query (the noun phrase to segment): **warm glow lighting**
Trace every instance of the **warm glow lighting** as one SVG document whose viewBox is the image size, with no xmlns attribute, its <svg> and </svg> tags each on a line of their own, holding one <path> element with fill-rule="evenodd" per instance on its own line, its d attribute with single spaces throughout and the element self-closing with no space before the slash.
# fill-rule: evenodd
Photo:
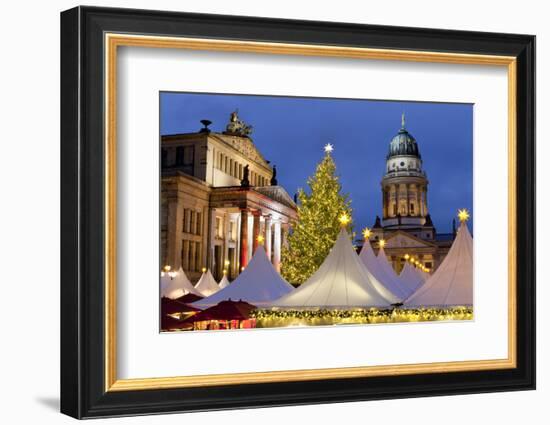
<svg viewBox="0 0 550 425">
<path fill-rule="evenodd" d="M 259 244 L 263 244 L 265 239 L 262 235 L 258 235 L 257 240 L 257 241 Z"/>
<path fill-rule="evenodd" d="M 328 143 L 328 144 L 324 146 L 324 149 L 325 153 L 330 153 L 334 150 L 334 146 L 332 144 Z"/>
<path fill-rule="evenodd" d="M 204 268 L 203 266 L 202 271 L 204 274 L 207 270 L 207 268 L 205 267 Z"/>
<path fill-rule="evenodd" d="M 245 270 L 245 269 L 244 265 L 242 268 L 241 266 L 241 272 Z"/>
<path fill-rule="evenodd" d="M 387 242 L 383 239 L 380 239 L 379 243 L 379 247 L 382 248 L 384 248 L 386 243 Z"/>
<path fill-rule="evenodd" d="M 225 268 L 223 271 L 224 276 L 225 275 L 227 274 L 227 270 Z"/>
<path fill-rule="evenodd" d="M 470 217 L 470 215 L 467 209 L 462 209 L 458 211 L 458 217 L 460 221 L 461 222 L 463 223 L 467 221 Z"/>
<path fill-rule="evenodd" d="M 404 259 L 407 260 L 410 258 L 409 254 L 405 254 Z"/>
<path fill-rule="evenodd" d="M 164 269 L 165 272 L 169 272 L 171 270 L 171 266 L 170 265 L 166 265 L 165 264 Z"/>
<path fill-rule="evenodd" d="M 369 239 L 371 235 L 371 231 L 370 229 L 366 227 L 363 231 L 363 235 L 364 239 Z"/>
<path fill-rule="evenodd" d="M 224 263 L 224 264 L 226 267 L 230 265 L 230 261 L 229 260 L 225 260 Z"/>
<path fill-rule="evenodd" d="M 339 216 L 339 220 L 342 226 L 346 226 L 351 220 L 348 214 L 344 212 Z"/>
</svg>

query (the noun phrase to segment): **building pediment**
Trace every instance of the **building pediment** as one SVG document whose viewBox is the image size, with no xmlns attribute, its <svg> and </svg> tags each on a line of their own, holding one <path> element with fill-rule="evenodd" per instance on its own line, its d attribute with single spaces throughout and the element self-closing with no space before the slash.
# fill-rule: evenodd
<svg viewBox="0 0 550 425">
<path fill-rule="evenodd" d="M 292 209 L 296 210 L 297 207 L 292 198 L 285 189 L 281 186 L 263 186 L 261 187 L 255 187 L 254 190 Z"/>
<path fill-rule="evenodd" d="M 256 147 L 251 139 L 248 137 L 234 135 L 220 134 L 216 134 L 212 133 L 211 136 L 213 136 L 220 141 L 236 150 L 249 160 L 254 162 L 268 169 L 271 169 L 267 161 L 266 160 Z"/>
<path fill-rule="evenodd" d="M 397 231 L 386 239 L 386 243 L 385 248 L 413 248 L 428 247 L 432 247 L 435 245 L 428 241 L 423 240 L 412 235 L 406 232 L 401 231 Z"/>
</svg>

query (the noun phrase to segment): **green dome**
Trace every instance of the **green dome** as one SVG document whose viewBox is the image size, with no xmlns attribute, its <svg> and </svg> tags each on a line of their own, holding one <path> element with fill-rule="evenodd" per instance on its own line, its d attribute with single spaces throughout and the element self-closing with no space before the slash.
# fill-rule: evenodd
<svg viewBox="0 0 550 425">
<path fill-rule="evenodd" d="M 415 139 L 405 128 L 405 120 L 403 114 L 402 119 L 402 126 L 397 135 L 393 137 L 390 143 L 389 150 L 387 157 L 388 159 L 392 157 L 399 156 L 413 156 L 421 158 L 421 156 Z"/>
</svg>

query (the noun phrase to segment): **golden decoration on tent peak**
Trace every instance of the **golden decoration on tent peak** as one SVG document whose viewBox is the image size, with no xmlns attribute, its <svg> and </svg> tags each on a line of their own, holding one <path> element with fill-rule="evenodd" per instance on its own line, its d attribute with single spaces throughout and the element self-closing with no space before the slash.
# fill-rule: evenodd
<svg viewBox="0 0 550 425">
<path fill-rule="evenodd" d="M 370 238 L 371 234 L 371 230 L 367 227 L 365 227 L 362 234 L 363 234 L 364 239 L 367 240 Z"/>
<path fill-rule="evenodd" d="M 383 239 L 380 239 L 379 242 L 379 246 L 380 248 L 384 248 L 386 243 L 387 242 Z"/>
<path fill-rule="evenodd" d="M 341 214 L 338 219 L 340 223 L 343 227 L 347 226 L 350 222 L 351 220 L 350 216 L 346 213 L 345 212 Z"/>
<path fill-rule="evenodd" d="M 460 209 L 457 214 L 460 221 L 462 223 L 466 222 L 470 217 L 470 215 L 467 209 L 463 208 L 465 209 Z"/>
<path fill-rule="evenodd" d="M 263 244 L 265 240 L 264 236 L 262 235 L 258 235 L 257 237 L 257 241 L 260 245 L 264 245 Z"/>
<path fill-rule="evenodd" d="M 334 147 L 332 144 L 329 143 L 325 145 L 324 148 L 325 153 L 329 153 L 329 155 L 332 151 L 333 153 Z"/>
</svg>

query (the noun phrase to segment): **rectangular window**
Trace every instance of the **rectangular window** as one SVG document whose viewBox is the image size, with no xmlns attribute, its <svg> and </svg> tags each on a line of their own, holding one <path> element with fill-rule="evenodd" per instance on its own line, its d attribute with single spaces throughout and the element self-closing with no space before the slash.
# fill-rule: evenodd
<svg viewBox="0 0 550 425">
<path fill-rule="evenodd" d="M 229 172 L 229 174 L 233 176 L 233 159 L 230 159 Z"/>
<path fill-rule="evenodd" d="M 239 164 L 238 167 L 239 168 L 238 175 L 239 179 L 241 179 L 242 181 L 243 175 L 243 169 L 242 164 Z"/>
<path fill-rule="evenodd" d="M 235 224 L 237 224 L 233 221 L 230 221 L 229 224 L 229 237 L 231 241 L 234 241 L 236 238 L 236 228 Z"/>
<path fill-rule="evenodd" d="M 427 268 L 431 268 L 432 266 L 432 262 L 426 262 L 425 265 Z"/>
<path fill-rule="evenodd" d="M 168 167 L 168 163 L 167 161 L 168 157 L 168 153 L 167 149 L 163 148 L 161 150 L 161 167 L 163 168 Z"/>
<path fill-rule="evenodd" d="M 182 160 L 184 166 L 190 166 L 194 165 L 194 146 L 188 146 L 184 148 L 183 158 L 183 162 Z"/>
<path fill-rule="evenodd" d="M 224 167 L 224 171 L 227 175 L 229 172 L 229 159 L 226 155 L 225 160 Z"/>
<path fill-rule="evenodd" d="M 184 159 L 184 147 L 182 146 L 177 146 L 176 149 L 176 159 L 175 164 L 176 166 L 180 166 L 183 165 Z"/>
<path fill-rule="evenodd" d="M 196 217 L 196 212 L 192 210 L 190 210 L 190 218 L 189 233 L 195 233 Z"/>
<path fill-rule="evenodd" d="M 201 235 L 202 231 L 202 214 L 199 212 L 197 212 L 196 215 L 196 230 L 195 234 L 197 235 Z"/>
<path fill-rule="evenodd" d="M 215 226 L 215 233 L 216 237 L 221 238 L 223 237 L 223 225 L 221 217 L 216 217 Z"/>
<path fill-rule="evenodd" d="M 201 243 L 197 242 L 195 244 L 195 270 L 199 271 L 202 267 L 201 260 Z"/>
<path fill-rule="evenodd" d="M 412 202 L 410 205 L 410 213 L 413 214 L 415 213 L 414 205 Z"/>
</svg>

